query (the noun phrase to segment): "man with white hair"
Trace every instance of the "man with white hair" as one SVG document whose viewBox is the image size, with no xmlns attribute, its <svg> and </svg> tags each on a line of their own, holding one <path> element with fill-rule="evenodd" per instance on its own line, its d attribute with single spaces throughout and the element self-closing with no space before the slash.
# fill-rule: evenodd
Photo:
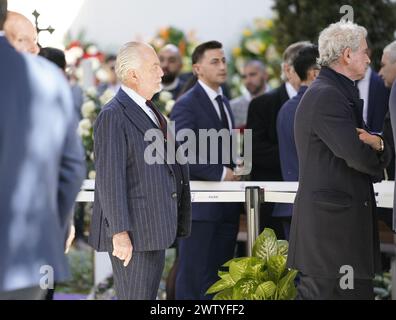
<svg viewBox="0 0 396 320">
<path fill-rule="evenodd" d="M 37 31 L 30 20 L 20 13 L 9 11 L 7 17 L 4 27 L 5 35 L 10 43 L 17 51 L 22 52 L 28 52 L 37 55 L 39 52 L 39 48 L 37 44 Z"/>
<path fill-rule="evenodd" d="M 165 250 L 175 241 L 176 237 L 188 236 L 190 232 L 191 209 L 188 166 L 169 163 L 165 156 L 167 146 L 171 147 L 172 136 L 167 135 L 167 124 L 165 119 L 151 101 L 154 94 L 160 90 L 162 73 L 159 60 L 153 48 L 145 43 L 129 42 L 122 47 L 117 57 L 115 71 L 122 85 L 115 97 L 103 107 L 94 125 L 94 146 L 96 175 L 95 196 L 89 243 L 98 251 L 105 251 L 109 253 L 113 268 L 115 288 L 119 299 L 156 299 L 165 260 Z M 150 144 L 145 140 L 145 132 L 156 130 L 156 141 L 164 142 L 164 152 L 156 151 L 161 160 L 150 163 L 145 151 Z"/>
<path fill-rule="evenodd" d="M 319 63 L 322 67 L 320 74 L 307 90 L 297 109 L 295 120 L 295 138 L 299 164 L 299 187 L 294 204 L 288 258 L 288 267 L 296 269 L 300 272 L 300 280 L 298 288 L 298 299 L 374 299 L 373 282 L 374 274 L 380 270 L 380 256 L 377 220 L 375 212 L 376 206 L 372 183 L 378 180 L 390 160 L 390 149 L 381 136 L 369 134 L 364 128 L 362 113 L 363 102 L 360 98 L 355 82 L 363 77 L 370 62 L 366 40 L 367 32 L 365 28 L 349 22 L 339 22 L 330 25 L 319 34 Z"/>
</svg>

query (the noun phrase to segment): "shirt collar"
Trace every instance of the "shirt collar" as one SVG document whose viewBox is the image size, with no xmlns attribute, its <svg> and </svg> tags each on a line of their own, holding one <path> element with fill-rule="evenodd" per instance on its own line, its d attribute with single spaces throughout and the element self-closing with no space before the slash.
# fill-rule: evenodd
<svg viewBox="0 0 396 320">
<path fill-rule="evenodd" d="M 287 93 L 289 97 L 289 99 L 290 99 L 297 95 L 297 92 L 293 86 L 288 82 L 286 82 L 285 85 Z"/>
<path fill-rule="evenodd" d="M 5 36 L 5 32 L 4 31 L 0 31 L 0 36 Z"/>
<path fill-rule="evenodd" d="M 200 80 L 198 80 L 198 82 L 202 87 L 209 97 L 211 101 L 215 100 L 218 95 L 224 96 L 223 95 L 223 91 L 221 87 L 219 87 L 218 91 L 216 91 L 211 88 L 202 81 Z"/>
<path fill-rule="evenodd" d="M 121 89 L 136 103 L 141 107 L 146 107 L 146 99 L 141 96 L 132 89 L 123 85 L 121 85 Z"/>
</svg>

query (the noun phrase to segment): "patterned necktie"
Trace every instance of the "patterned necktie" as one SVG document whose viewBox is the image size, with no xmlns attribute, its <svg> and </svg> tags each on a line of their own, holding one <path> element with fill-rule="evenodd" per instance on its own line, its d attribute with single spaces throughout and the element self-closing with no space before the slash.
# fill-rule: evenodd
<svg viewBox="0 0 396 320">
<path fill-rule="evenodd" d="M 222 124 L 224 128 L 229 129 L 230 129 L 229 126 L 228 119 L 226 115 L 225 109 L 222 97 L 221 95 L 218 95 L 215 99 L 217 102 L 219 106 L 221 118 Z"/>
<path fill-rule="evenodd" d="M 146 105 L 152 110 L 156 117 L 159 124 L 159 127 L 163 133 L 165 138 L 167 137 L 167 123 L 164 117 L 150 100 L 146 100 Z"/>
</svg>

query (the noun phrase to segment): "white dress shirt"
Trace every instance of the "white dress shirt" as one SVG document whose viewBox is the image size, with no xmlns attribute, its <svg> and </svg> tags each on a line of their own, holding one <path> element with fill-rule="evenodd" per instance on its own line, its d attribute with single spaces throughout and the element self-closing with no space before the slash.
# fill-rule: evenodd
<svg viewBox="0 0 396 320">
<path fill-rule="evenodd" d="M 158 127 L 160 127 L 159 122 L 159 120 L 155 114 L 146 104 L 146 99 L 141 96 L 132 89 L 127 87 L 123 85 L 121 85 L 121 89 L 137 104 L 143 109 L 143 110 Z"/>
<path fill-rule="evenodd" d="M 295 96 L 296 96 L 298 92 L 295 89 L 289 82 L 286 82 L 285 85 L 287 93 L 289 97 L 289 99 L 291 99 Z"/>
<path fill-rule="evenodd" d="M 368 67 L 368 68 L 363 79 L 359 81 L 357 86 L 359 90 L 359 94 L 361 99 L 363 99 L 364 103 L 363 108 L 363 118 L 365 123 L 367 124 L 368 109 L 369 91 L 370 80 L 372 72 L 372 71 L 371 67 Z"/>
<path fill-rule="evenodd" d="M 218 91 L 213 90 L 213 89 L 206 85 L 203 81 L 199 80 L 198 81 L 198 82 L 202 87 L 208 96 L 220 120 L 221 120 L 221 115 L 219 106 L 217 102 L 216 97 L 219 95 L 223 96 L 223 92 L 221 87 L 219 87 Z M 231 117 L 224 103 L 224 109 L 226 114 L 229 127 L 229 128 L 233 128 L 232 127 Z M 223 169 L 222 178 L 221 176 L 221 181 L 224 181 L 226 174 L 227 167 L 224 166 Z"/>
</svg>

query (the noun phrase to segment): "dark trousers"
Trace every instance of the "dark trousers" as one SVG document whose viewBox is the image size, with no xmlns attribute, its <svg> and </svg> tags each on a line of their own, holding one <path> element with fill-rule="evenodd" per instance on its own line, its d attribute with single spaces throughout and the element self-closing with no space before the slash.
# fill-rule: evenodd
<svg viewBox="0 0 396 320">
<path fill-rule="evenodd" d="M 44 300 L 47 290 L 43 290 L 38 286 L 34 287 L 25 288 L 11 291 L 0 292 L 0 300 Z"/>
<path fill-rule="evenodd" d="M 340 279 L 326 278 L 313 277 L 301 274 L 300 273 L 299 282 L 297 289 L 298 291 L 296 299 L 299 300 L 374 300 L 374 294 L 373 281 L 369 279 L 354 279 L 354 284 L 353 289 L 342 289 L 340 285 Z"/>
<path fill-rule="evenodd" d="M 191 299 L 198 300 L 211 299 L 213 295 L 205 295 L 206 290 L 219 279 L 217 274 L 219 269 L 224 263 L 233 258 L 238 230 L 238 223 L 215 222 L 203 221 L 196 221 L 192 220 L 192 229 L 190 237 L 179 240 L 179 262 L 176 279 L 176 299 Z"/>
<path fill-rule="evenodd" d="M 157 295 L 158 290 L 165 262 L 165 250 L 160 250 L 160 251 L 132 252 L 132 258 L 127 267 L 123 267 L 123 262 L 109 253 L 113 269 L 114 283 L 118 299 L 123 300 L 155 300 Z"/>
</svg>

